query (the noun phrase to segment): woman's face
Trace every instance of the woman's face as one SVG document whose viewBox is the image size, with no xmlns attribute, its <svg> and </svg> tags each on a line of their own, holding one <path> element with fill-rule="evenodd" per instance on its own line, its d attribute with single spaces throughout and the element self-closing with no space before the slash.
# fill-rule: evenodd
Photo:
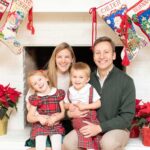
<svg viewBox="0 0 150 150">
<path fill-rule="evenodd" d="M 64 73 L 68 71 L 73 61 L 72 55 L 71 54 L 69 50 L 68 49 L 64 49 L 62 50 L 56 54 L 56 61 L 57 71 L 61 73 Z"/>
</svg>

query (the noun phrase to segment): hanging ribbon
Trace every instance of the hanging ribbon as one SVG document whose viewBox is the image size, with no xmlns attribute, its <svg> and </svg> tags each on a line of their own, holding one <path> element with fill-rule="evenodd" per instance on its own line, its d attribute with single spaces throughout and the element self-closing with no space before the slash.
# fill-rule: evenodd
<svg viewBox="0 0 150 150">
<path fill-rule="evenodd" d="M 32 31 L 31 32 L 33 35 L 35 32 L 35 30 L 33 24 L 33 9 L 32 7 L 29 11 L 28 16 L 28 20 L 27 29 Z"/>
<path fill-rule="evenodd" d="M 89 12 L 92 16 L 92 48 L 93 48 L 95 40 L 96 40 L 97 34 L 97 20 L 96 7 L 94 7 L 90 9 Z"/>
</svg>

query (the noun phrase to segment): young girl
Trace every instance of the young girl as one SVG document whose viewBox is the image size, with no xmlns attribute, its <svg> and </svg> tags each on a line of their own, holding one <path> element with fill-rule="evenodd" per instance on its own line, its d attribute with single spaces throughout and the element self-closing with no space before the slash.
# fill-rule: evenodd
<svg viewBox="0 0 150 150">
<path fill-rule="evenodd" d="M 57 89 L 62 89 L 66 92 L 68 90 L 70 83 L 70 69 L 72 65 L 75 61 L 75 55 L 73 50 L 71 46 L 67 43 L 63 42 L 56 46 L 56 47 L 53 52 L 48 64 L 48 70 L 44 72 L 48 73 L 48 77 L 51 82 L 52 86 L 59 88 Z M 65 119 L 64 121 L 63 119 L 63 125 L 65 128 L 67 134 L 72 128 L 69 120 Z M 34 94 L 34 91 L 31 89 L 30 88 L 27 94 L 26 99 L 27 108 L 31 107 L 30 106 L 30 104 L 28 102 L 28 97 L 32 94 Z M 30 139 L 29 138 L 26 142 L 26 146 L 33 147 L 35 147 L 35 141 Z M 50 146 L 49 139 L 47 141 L 47 149 L 45 150 L 50 150 L 52 149 L 48 148 Z M 31 148 L 28 150 L 35 150 L 35 148 Z M 59 116 L 59 113 L 56 114 Z"/>
<path fill-rule="evenodd" d="M 79 109 L 80 111 L 89 110 L 89 111 L 85 117 L 81 118 L 73 118 L 72 121 L 73 126 L 76 131 L 78 135 L 78 147 L 81 148 L 85 148 L 88 150 L 98 150 L 99 148 L 99 142 L 100 136 L 96 136 L 91 138 L 86 138 L 79 132 L 80 128 L 86 125 L 86 121 L 91 122 L 96 124 L 100 124 L 99 123 L 96 117 L 96 113 L 95 109 L 99 108 L 101 105 L 100 97 L 99 95 L 93 87 L 88 83 L 90 78 L 90 74 L 91 72 L 90 67 L 85 63 L 79 62 L 74 64 L 73 63 L 71 70 L 71 81 L 72 85 L 69 89 L 66 97 L 64 101 L 65 101 L 65 108 L 72 112 L 76 110 L 74 109 Z"/>
<path fill-rule="evenodd" d="M 29 98 L 30 107 L 27 115 L 27 119 L 32 125 L 31 135 L 31 139 L 35 139 L 36 143 L 36 150 L 45 150 L 46 146 L 46 140 L 47 136 L 49 136 L 51 141 L 51 145 L 53 150 L 61 150 L 62 134 L 64 134 L 64 129 L 61 123 L 60 122 L 60 118 L 64 118 L 64 108 L 63 101 L 65 94 L 63 90 L 52 87 L 50 82 L 43 72 L 41 71 L 33 71 L 28 77 L 28 83 L 31 89 L 32 88 L 35 92 L 33 96 L 32 94 Z M 58 112 L 60 113 L 61 117 L 56 115 L 54 115 Z M 44 115 L 44 118 L 43 116 L 39 115 Z"/>
</svg>

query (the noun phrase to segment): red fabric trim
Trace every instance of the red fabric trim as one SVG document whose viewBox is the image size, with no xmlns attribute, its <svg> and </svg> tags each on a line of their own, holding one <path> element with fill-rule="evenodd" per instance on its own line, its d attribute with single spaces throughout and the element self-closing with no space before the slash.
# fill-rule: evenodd
<svg viewBox="0 0 150 150">
<path fill-rule="evenodd" d="M 33 35 L 35 32 L 35 30 L 33 24 L 33 8 L 31 8 L 28 13 L 28 18 L 27 29 L 32 31 L 31 32 Z"/>
<path fill-rule="evenodd" d="M 96 41 L 97 33 L 97 18 L 96 7 L 94 7 L 90 9 L 89 12 L 92 16 L 92 49 L 93 47 L 95 39 Z"/>
</svg>

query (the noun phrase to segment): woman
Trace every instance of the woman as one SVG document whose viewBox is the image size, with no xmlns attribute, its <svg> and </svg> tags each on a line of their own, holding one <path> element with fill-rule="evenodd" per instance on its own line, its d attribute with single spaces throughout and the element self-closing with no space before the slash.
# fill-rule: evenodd
<svg viewBox="0 0 150 150">
<path fill-rule="evenodd" d="M 64 42 L 58 45 L 57 45 L 53 52 L 48 64 L 48 70 L 46 71 L 47 73 L 52 86 L 59 88 L 57 89 L 62 89 L 66 92 L 68 90 L 70 83 L 70 69 L 72 65 L 75 61 L 75 55 L 73 50 L 71 46 L 67 43 Z M 34 91 L 32 91 L 31 88 L 27 94 L 26 99 L 27 105 L 27 109 L 30 109 L 30 105 L 28 101 L 28 97 L 33 94 L 34 94 Z M 35 147 L 35 141 L 28 139 L 25 145 L 31 147 Z M 66 130 L 66 133 L 69 132 L 69 128 L 72 128 L 67 126 L 70 122 L 68 123 L 69 119 L 68 121 L 67 119 L 63 121 L 63 124 Z M 51 150 L 50 145 L 50 140 L 47 140 L 47 146 L 46 150 Z M 35 148 L 30 148 L 27 150 L 35 150 Z M 59 115 L 59 113 L 55 114 L 58 115 Z"/>
</svg>

